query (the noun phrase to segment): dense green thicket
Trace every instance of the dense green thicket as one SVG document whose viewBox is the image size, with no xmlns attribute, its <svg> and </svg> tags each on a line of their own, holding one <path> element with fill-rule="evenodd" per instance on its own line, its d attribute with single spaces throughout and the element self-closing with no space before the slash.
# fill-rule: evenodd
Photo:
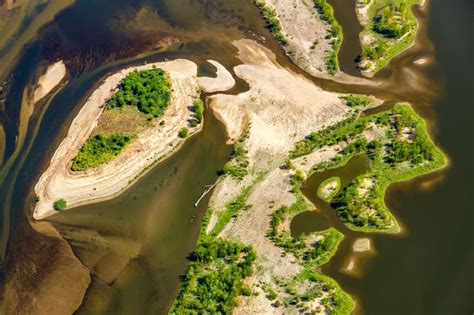
<svg viewBox="0 0 474 315">
<path fill-rule="evenodd" d="M 165 71 L 159 68 L 153 68 L 153 69 L 141 71 L 132 71 L 120 82 L 118 91 L 107 101 L 106 106 L 110 108 L 122 107 L 127 105 L 132 106 L 136 106 L 138 110 L 153 117 L 158 117 L 162 116 L 169 102 L 170 96 L 170 81 Z"/>
<path fill-rule="evenodd" d="M 288 45 L 288 41 L 285 36 L 282 32 L 281 24 L 274 9 L 273 9 L 266 5 L 264 0 L 253 0 L 253 3 L 257 6 L 261 13 L 268 26 L 274 37 L 278 42 L 284 46 Z"/>
<path fill-rule="evenodd" d="M 370 172 L 355 179 L 334 199 L 332 205 L 343 222 L 347 224 L 351 229 L 365 231 L 378 231 L 395 232 L 399 230 L 396 220 L 388 210 L 384 202 L 385 191 L 389 185 L 395 182 L 405 180 L 442 168 L 447 162 L 445 157 L 429 137 L 425 123 L 408 104 L 396 104 L 391 111 L 382 112 L 371 116 L 353 117 L 319 132 L 315 133 L 298 143 L 293 151 L 293 156 L 300 156 L 325 146 L 339 144 L 342 140 L 350 143 L 330 162 L 325 162 L 313 167 L 313 171 L 342 165 L 349 159 L 357 154 L 366 153 L 373 163 Z M 368 143 L 362 133 L 375 125 L 386 129 L 384 136 Z"/>
<path fill-rule="evenodd" d="M 330 29 L 327 35 L 326 39 L 331 39 L 331 43 L 332 49 L 329 53 L 325 58 L 326 67 L 329 74 L 335 75 L 339 70 L 338 54 L 342 44 L 343 36 L 342 28 L 335 18 L 334 13 L 332 6 L 327 3 L 327 0 L 314 0 L 315 7 L 321 15 L 322 19 L 330 25 Z"/>
<path fill-rule="evenodd" d="M 374 18 L 373 29 L 374 31 L 383 35 L 389 38 L 400 38 L 410 30 L 409 8 L 405 2 L 402 2 L 398 4 L 392 4 L 380 9 Z"/>
<path fill-rule="evenodd" d="M 245 246 L 239 243 L 210 238 L 205 238 L 200 241 L 191 257 L 191 262 L 187 271 L 185 280 L 169 313 L 178 315 L 185 314 L 230 314 L 237 304 L 237 296 L 244 293 L 248 294 L 249 288 L 243 284 L 243 280 L 252 274 L 253 270 L 252 265 L 256 257 L 255 253 L 251 246 Z"/>
<path fill-rule="evenodd" d="M 118 134 L 107 136 L 98 134 L 89 138 L 80 149 L 78 155 L 74 158 L 71 169 L 74 171 L 79 171 L 94 167 L 109 161 L 112 159 L 125 149 L 128 144 L 134 139 L 135 136 Z"/>
<path fill-rule="evenodd" d="M 352 107 L 365 107 L 373 104 L 373 99 L 370 97 L 366 95 L 354 94 L 350 94 L 346 95 L 340 96 L 340 99 L 344 100 L 347 106 Z"/>
<path fill-rule="evenodd" d="M 54 210 L 58 211 L 62 211 L 66 209 L 67 205 L 67 204 L 66 200 L 62 199 L 57 199 L 53 204 L 53 206 Z"/>
</svg>

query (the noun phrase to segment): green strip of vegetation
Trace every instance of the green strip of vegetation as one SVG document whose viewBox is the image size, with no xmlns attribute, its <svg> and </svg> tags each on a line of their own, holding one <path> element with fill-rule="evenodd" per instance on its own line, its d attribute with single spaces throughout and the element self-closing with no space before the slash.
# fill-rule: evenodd
<svg viewBox="0 0 474 315">
<path fill-rule="evenodd" d="M 65 210 L 67 208 L 67 204 L 66 200 L 62 199 L 57 199 L 53 204 L 54 211 L 55 210 L 59 212 Z"/>
<path fill-rule="evenodd" d="M 252 0 L 255 5 L 256 5 L 267 24 L 273 36 L 281 45 L 286 46 L 288 45 L 288 41 L 285 36 L 282 32 L 281 23 L 277 16 L 275 10 L 266 5 L 265 0 Z"/>
<path fill-rule="evenodd" d="M 136 106 L 138 110 L 152 117 L 158 117 L 162 116 L 169 103 L 170 95 L 170 81 L 166 72 L 162 69 L 154 67 L 152 69 L 141 71 L 132 71 L 120 82 L 118 90 L 106 103 L 107 108 L 114 108 L 126 106 Z"/>
<path fill-rule="evenodd" d="M 193 109 L 196 121 L 197 121 L 197 124 L 199 124 L 203 121 L 204 105 L 203 101 L 200 99 L 198 99 L 194 101 L 193 105 Z"/>
<path fill-rule="evenodd" d="M 256 256 L 255 252 L 251 246 L 245 246 L 239 243 L 212 238 L 206 238 L 199 242 L 194 252 L 191 256 L 191 261 L 186 274 L 185 280 L 171 309 L 169 314 L 230 314 L 237 304 L 237 297 L 242 294 L 249 294 L 249 288 L 243 283 L 244 279 L 252 274 L 253 270 L 252 266 Z"/>
<path fill-rule="evenodd" d="M 338 192 L 341 186 L 340 179 L 339 177 L 330 177 L 321 183 L 317 190 L 317 196 L 322 200 L 328 202 L 330 202 L 333 198 Z"/>
<path fill-rule="evenodd" d="M 326 146 L 337 144 L 343 141 L 349 143 L 332 161 L 321 163 L 313 167 L 311 171 L 318 171 L 333 167 L 341 166 L 356 154 L 367 153 L 372 163 L 370 172 L 356 178 L 335 197 L 332 204 L 341 219 L 350 229 L 367 232 L 379 231 L 386 232 L 399 232 L 399 227 L 395 219 L 386 206 L 384 200 L 385 192 L 389 185 L 393 183 L 406 180 L 443 168 L 447 163 L 447 159 L 429 137 L 424 120 L 407 104 L 397 104 L 391 110 L 368 116 L 352 117 L 340 123 L 313 134 L 298 143 L 293 151 L 293 156 L 300 156 Z M 384 128 L 384 135 L 370 142 L 364 137 L 364 132 L 377 127 Z"/>
<path fill-rule="evenodd" d="M 373 99 L 370 97 L 366 95 L 354 94 L 349 94 L 347 95 L 346 95 L 338 97 L 344 101 L 345 101 L 346 105 L 350 107 L 365 107 L 369 106 L 373 104 Z"/>
<path fill-rule="evenodd" d="M 248 168 L 249 166 L 248 156 L 248 152 L 245 146 L 245 141 L 248 137 L 248 131 L 244 132 L 234 146 L 234 149 L 232 153 L 231 160 L 225 164 L 223 169 L 224 173 L 229 175 L 234 178 L 238 180 L 242 180 L 249 172 Z"/>
<path fill-rule="evenodd" d="M 253 185 L 246 187 L 241 191 L 239 195 L 225 205 L 225 210 L 219 213 L 219 217 L 217 222 L 213 228 L 210 235 L 214 236 L 218 236 L 220 232 L 221 232 L 231 219 L 237 217 L 241 210 L 248 208 L 247 200 L 251 193 L 253 188 Z"/>
<path fill-rule="evenodd" d="M 412 44 L 415 39 L 418 26 L 416 20 L 411 10 L 411 6 L 420 2 L 420 0 L 373 0 L 368 10 L 369 22 L 364 26 L 364 30 L 361 34 L 361 38 L 369 38 L 372 40 L 362 40 L 362 51 L 359 63 L 359 66 L 365 74 L 370 75 L 374 74 L 384 67 L 397 55 Z"/>
<path fill-rule="evenodd" d="M 343 38 L 343 33 L 341 25 L 337 21 L 334 16 L 334 12 L 332 6 L 326 2 L 328 0 L 313 0 L 316 8 L 322 17 L 323 21 L 327 22 L 330 26 L 330 30 L 327 35 L 326 39 L 331 39 L 331 43 L 332 49 L 329 53 L 325 58 L 326 67 L 329 74 L 334 75 L 339 71 L 338 53 L 342 44 Z"/>
<path fill-rule="evenodd" d="M 95 167 L 111 160 L 124 150 L 127 146 L 134 138 L 134 136 L 130 135 L 117 134 L 106 136 L 98 134 L 92 137 L 90 137 L 80 149 L 78 155 L 74 158 L 71 169 L 74 171 L 79 171 Z"/>
</svg>

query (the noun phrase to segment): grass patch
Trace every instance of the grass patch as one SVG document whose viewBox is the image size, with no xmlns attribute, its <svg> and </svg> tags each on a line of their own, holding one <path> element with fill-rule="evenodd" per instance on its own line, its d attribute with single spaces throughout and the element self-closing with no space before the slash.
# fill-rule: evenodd
<svg viewBox="0 0 474 315">
<path fill-rule="evenodd" d="M 322 182 L 319 186 L 317 190 L 317 196 L 322 200 L 328 202 L 330 202 L 333 198 L 338 192 L 341 186 L 340 179 L 339 177 L 330 177 Z"/>
<path fill-rule="evenodd" d="M 142 131 L 152 126 L 152 122 L 143 113 L 139 112 L 137 108 L 130 106 L 126 106 L 121 108 L 107 108 L 100 115 L 97 126 L 93 131 L 93 136 L 98 134 L 107 136 L 115 134 L 122 134 L 137 135 Z"/>
<path fill-rule="evenodd" d="M 136 106 L 138 110 L 152 117 L 158 117 L 162 116 L 169 103 L 170 95 L 170 82 L 167 73 L 162 69 L 154 67 L 152 69 L 141 71 L 132 71 L 120 82 L 118 90 L 106 103 L 107 108 L 121 108 L 125 106 Z"/>
<path fill-rule="evenodd" d="M 329 53 L 325 58 L 325 62 L 328 73 L 334 76 L 339 70 L 338 54 L 343 40 L 343 34 L 341 25 L 337 21 L 334 16 L 334 12 L 332 6 L 328 4 L 326 0 L 314 0 L 314 4 L 317 10 L 322 18 L 322 20 L 329 24 L 330 29 L 325 39 L 331 39 L 331 45 L 332 49 Z"/>
<path fill-rule="evenodd" d="M 364 74 L 369 75 L 373 75 L 385 66 L 397 55 L 412 44 L 415 39 L 418 26 L 416 19 L 411 11 L 411 7 L 415 4 L 419 4 L 420 0 L 373 0 L 368 10 L 369 21 L 361 34 L 361 38 L 369 36 L 372 40 L 368 42 L 362 41 L 362 51 L 359 62 L 359 66 Z"/>
<path fill-rule="evenodd" d="M 349 94 L 347 95 L 346 95 L 338 97 L 344 101 L 345 101 L 346 105 L 350 107 L 366 107 L 372 105 L 373 105 L 373 99 L 370 97 L 366 95 L 354 94 Z"/>
<path fill-rule="evenodd" d="M 357 154 L 366 153 L 372 162 L 371 170 L 366 174 L 359 176 L 346 186 L 341 193 L 333 199 L 332 207 L 336 209 L 338 215 L 349 228 L 360 231 L 369 232 L 379 231 L 386 232 L 396 232 L 400 230 L 395 219 L 386 206 L 384 200 L 386 189 L 393 183 L 406 180 L 443 168 L 447 163 L 447 159 L 429 137 L 424 120 L 407 104 L 397 104 L 390 110 L 370 116 L 353 117 L 336 125 L 311 135 L 298 143 L 293 151 L 293 156 L 304 155 L 322 147 L 337 144 L 344 141 L 349 143 L 332 161 L 321 163 L 313 167 L 312 172 L 340 166 Z M 386 129 L 384 136 L 369 143 L 364 137 L 363 132 L 377 125 Z"/>
<path fill-rule="evenodd" d="M 71 169 L 74 171 L 79 171 L 98 166 L 111 160 L 124 150 L 135 137 L 131 135 L 116 134 L 108 136 L 97 134 L 96 136 L 90 137 L 80 149 L 78 155 L 74 158 Z"/>
<path fill-rule="evenodd" d="M 65 210 L 67 207 L 67 203 L 65 199 L 59 199 L 55 201 L 54 200 L 53 206 L 54 210 L 58 211 L 59 212 Z"/>
</svg>

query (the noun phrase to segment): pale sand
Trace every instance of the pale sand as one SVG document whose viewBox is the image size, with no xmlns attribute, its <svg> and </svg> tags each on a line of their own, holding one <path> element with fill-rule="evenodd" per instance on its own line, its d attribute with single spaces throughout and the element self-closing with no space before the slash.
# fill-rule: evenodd
<svg viewBox="0 0 474 315">
<path fill-rule="evenodd" d="M 199 77 L 198 80 L 199 83 L 204 92 L 210 93 L 229 90 L 231 88 L 235 85 L 235 81 L 233 77 L 230 73 L 226 68 L 216 61 L 210 60 L 206 61 L 213 65 L 217 68 L 216 74 L 217 76 L 216 78 L 204 77 Z"/>
<path fill-rule="evenodd" d="M 38 82 L 33 95 L 33 103 L 36 103 L 51 92 L 64 78 L 67 72 L 64 62 L 61 60 L 49 66 L 44 74 L 39 77 Z"/>
<path fill-rule="evenodd" d="M 273 286 L 277 286 L 274 282 L 276 277 L 287 279 L 294 277 L 302 268 L 290 254 L 282 258 L 283 251 L 279 248 L 265 235 L 270 227 L 270 215 L 283 204 L 290 205 L 295 201 L 294 195 L 289 192 L 291 171 L 280 169 L 288 153 L 293 147 L 295 143 L 311 132 L 346 118 L 350 109 L 339 99 L 338 94 L 324 91 L 302 76 L 279 66 L 272 52 L 250 40 L 240 40 L 233 43 L 239 50 L 238 58 L 244 63 L 234 68 L 235 73 L 249 84 L 250 90 L 237 95 L 218 94 L 211 97 L 210 107 L 224 124 L 230 141 L 235 141 L 248 126 L 249 130 L 246 146 L 251 169 L 256 170 L 240 183 L 227 177 L 218 184 L 211 197 L 210 207 L 215 210 L 210 220 L 209 229 L 215 224 L 217 216 L 226 203 L 232 199 L 243 187 L 249 185 L 257 176 L 256 171 L 265 171 L 266 175 L 257 183 L 248 199 L 249 209 L 242 211 L 237 218 L 231 221 L 221 233 L 222 237 L 253 245 L 257 253 L 256 269 L 258 272 L 253 276 L 260 282 L 269 283 Z M 243 298 L 240 306 L 235 310 L 234 314 L 264 314 L 278 312 L 294 312 L 294 308 L 274 308 L 262 292 L 258 297 Z M 284 292 L 281 287 L 277 292 Z"/>
<path fill-rule="evenodd" d="M 39 199 L 35 207 L 33 215 L 35 219 L 42 219 L 56 213 L 52 206 L 55 200 L 65 199 L 69 208 L 109 199 L 119 194 L 138 178 L 145 170 L 158 161 L 163 159 L 176 150 L 183 141 L 178 135 L 179 130 L 184 127 L 188 127 L 191 134 L 197 132 L 201 127 L 191 128 L 188 122 L 192 115 L 189 109 L 195 99 L 199 98 L 199 90 L 214 89 L 219 86 L 229 86 L 228 74 L 221 69 L 224 84 L 219 84 L 220 76 L 214 79 L 211 86 L 207 86 L 205 82 L 198 83 L 196 63 L 186 60 L 180 59 L 172 61 L 151 64 L 125 69 L 106 78 L 103 84 L 93 92 L 73 121 L 67 135 L 61 143 L 52 158 L 48 169 L 43 173 L 35 187 L 35 192 Z M 154 66 L 162 68 L 169 73 L 172 86 L 172 97 L 164 116 L 155 122 L 153 127 L 146 129 L 124 151 L 111 161 L 95 168 L 76 172 L 71 171 L 72 161 L 97 124 L 98 119 L 103 109 L 104 102 L 114 93 L 119 82 L 131 71 L 149 69 Z M 161 120 L 166 121 L 164 126 L 158 125 Z"/>
<path fill-rule="evenodd" d="M 360 238 L 355 241 L 354 242 L 352 247 L 354 252 L 362 252 L 371 251 L 371 242 L 369 238 Z"/>
</svg>

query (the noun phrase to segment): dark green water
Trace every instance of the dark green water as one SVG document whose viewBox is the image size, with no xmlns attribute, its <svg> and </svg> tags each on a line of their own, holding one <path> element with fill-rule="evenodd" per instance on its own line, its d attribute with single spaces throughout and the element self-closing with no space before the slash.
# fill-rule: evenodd
<svg viewBox="0 0 474 315">
<path fill-rule="evenodd" d="M 353 87 L 322 80 L 313 80 L 328 90 L 373 93 L 387 101 L 404 100 L 413 102 L 418 112 L 427 118 L 436 140 L 451 158 L 451 167 L 448 171 L 390 187 L 386 202 L 406 231 L 401 236 L 371 235 L 377 255 L 364 259 L 360 266 L 362 277 L 358 278 L 339 272 L 348 259 L 351 243 L 344 240 L 338 253 L 323 271 L 334 278 L 358 300 L 358 314 L 467 314 L 472 312 L 472 272 L 473 250 L 471 225 L 473 221 L 469 198 L 472 185 L 472 147 L 467 145 L 473 100 L 471 76 L 472 35 L 469 22 L 471 5 L 466 1 L 451 2 L 434 0 L 427 29 L 420 29 L 419 43 L 396 59 L 375 79 L 384 80 L 381 87 Z M 130 62 L 137 54 L 150 61 L 178 57 L 190 58 L 199 62 L 211 57 L 229 67 L 237 63 L 230 41 L 242 37 L 264 36 L 280 62 L 296 71 L 263 26 L 257 11 L 249 1 L 131 1 L 81 1 L 61 13 L 51 25 L 43 29 L 37 41 L 26 48 L 10 78 L 11 85 L 1 119 L 7 134 L 7 158 L 14 152 L 22 87 L 28 84 L 42 61 L 62 57 L 72 71 L 68 84 L 45 109 L 44 117 L 40 110 L 33 116 L 21 154 L 4 171 L 6 175 L 0 189 L 2 244 L 11 236 L 5 253 L 8 258 L 14 246 L 35 246 L 21 243 L 23 230 L 28 227 L 25 216 L 31 209 L 32 188 L 86 97 L 98 79 Z M 75 254 L 93 271 L 93 282 L 78 313 L 105 314 L 164 313 L 179 286 L 179 275 L 185 268 L 187 255 L 192 249 L 207 201 L 203 200 L 197 210 L 192 206 L 206 184 L 212 183 L 227 157 L 229 148 L 225 146 L 222 128 L 208 115 L 203 133 L 192 138 L 175 156 L 158 166 L 120 197 L 108 202 L 81 208 L 51 219 L 71 244 Z M 158 39 L 173 37 L 179 40 L 165 52 L 159 52 Z M 356 38 L 350 31 L 358 29 L 341 16 L 346 38 Z M 413 59 L 436 56 L 436 62 L 421 66 L 412 65 Z M 349 231 L 328 214 L 326 220 L 351 238 Z M 423 188 L 427 182 L 440 176 L 444 178 L 429 189 Z M 341 65 L 350 64 L 343 45 Z M 213 70 L 205 65 L 200 67 L 203 74 L 211 74 Z M 148 14 L 146 18 L 134 19 L 139 12 Z M 240 80 L 235 92 L 247 86 Z M 342 7 L 334 2 L 337 18 Z M 425 23 L 426 14 L 414 10 Z M 435 41 L 432 48 L 423 34 Z M 347 5 L 347 10 L 353 10 L 353 5 Z"/>
</svg>

